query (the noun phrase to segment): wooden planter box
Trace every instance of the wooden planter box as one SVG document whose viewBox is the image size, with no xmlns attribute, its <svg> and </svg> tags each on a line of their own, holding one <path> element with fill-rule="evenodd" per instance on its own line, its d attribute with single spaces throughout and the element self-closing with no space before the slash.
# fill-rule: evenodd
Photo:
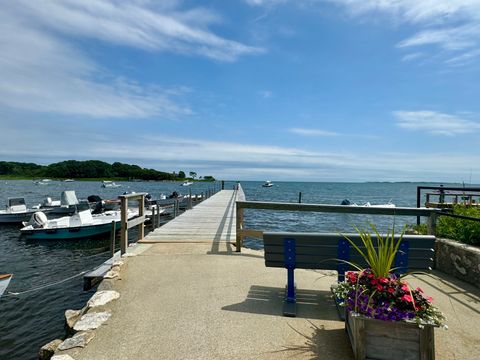
<svg viewBox="0 0 480 360">
<path fill-rule="evenodd" d="M 384 321 L 353 315 L 350 311 L 346 317 L 345 325 L 356 360 L 372 359 L 381 360 L 431 360 L 435 359 L 434 345 L 434 326 L 426 325 L 422 328 L 413 323 Z"/>
</svg>

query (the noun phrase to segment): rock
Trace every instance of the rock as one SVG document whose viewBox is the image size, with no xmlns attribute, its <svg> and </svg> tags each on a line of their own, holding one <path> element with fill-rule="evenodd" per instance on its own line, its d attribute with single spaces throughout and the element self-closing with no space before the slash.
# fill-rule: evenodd
<svg viewBox="0 0 480 360">
<path fill-rule="evenodd" d="M 56 355 L 51 358 L 51 360 L 76 360 L 69 355 L 65 354 L 66 355 Z"/>
<path fill-rule="evenodd" d="M 38 356 L 39 360 L 49 360 L 54 354 L 54 353 L 58 347 L 62 342 L 62 340 L 60 339 L 56 339 L 41 347 L 39 351 Z"/>
<path fill-rule="evenodd" d="M 75 323 L 82 314 L 82 310 L 66 310 L 65 313 L 65 318 L 68 329 L 69 330 L 73 329 L 73 327 Z"/>
<path fill-rule="evenodd" d="M 110 290 L 106 290 L 104 291 L 100 291 L 96 292 L 88 302 L 87 305 L 90 308 L 101 306 L 102 306 L 120 297 L 120 294 L 116 291 Z"/>
<path fill-rule="evenodd" d="M 88 313 L 84 315 L 75 323 L 74 328 L 75 331 L 93 330 L 97 328 L 110 318 L 112 312 L 100 312 L 96 313 Z"/>
<path fill-rule="evenodd" d="M 128 253 L 126 253 L 121 256 L 122 258 L 129 257 L 133 257 L 137 256 L 137 254 L 126 252 Z"/>
<path fill-rule="evenodd" d="M 83 348 L 95 337 L 95 333 L 92 331 L 87 331 L 83 332 L 80 332 L 76 334 L 72 337 L 67 339 L 61 343 L 58 347 L 58 349 L 62 351 L 71 349 L 72 348 L 79 347 Z"/>
<path fill-rule="evenodd" d="M 104 276 L 105 279 L 112 279 L 120 276 L 120 274 L 118 270 L 116 271 L 113 269 L 111 269 L 111 270 L 107 272 Z"/>
<path fill-rule="evenodd" d="M 121 260 L 115 260 L 113 263 L 114 268 L 116 266 L 123 266 L 124 264 L 125 263 Z"/>
</svg>

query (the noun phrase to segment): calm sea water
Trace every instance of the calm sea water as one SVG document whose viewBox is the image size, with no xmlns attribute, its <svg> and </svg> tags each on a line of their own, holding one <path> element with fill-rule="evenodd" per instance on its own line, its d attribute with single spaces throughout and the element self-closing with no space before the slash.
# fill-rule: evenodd
<svg viewBox="0 0 480 360">
<path fill-rule="evenodd" d="M 64 310 L 82 308 L 93 291 L 82 292 L 83 280 L 80 276 L 55 286 L 17 296 L 5 296 L 0 299 L 0 359 L 36 359 L 38 350 L 44 344 L 64 335 Z M 57 282 L 93 268 L 108 259 L 109 238 L 72 241 L 28 241 L 21 237 L 18 225 L 0 225 L 0 273 L 14 273 L 14 277 L 7 291 L 20 292 Z M 261 187 L 262 182 L 242 182 L 248 200 L 298 202 L 299 192 L 302 192 L 302 203 L 340 204 L 343 199 L 362 204 L 368 201 L 372 204 L 382 204 L 390 201 L 399 206 L 416 206 L 416 183 L 321 183 L 279 182 L 269 189 Z M 335 232 L 352 230 L 353 225 L 363 225 L 373 221 L 382 229 L 390 228 L 395 220 L 396 226 L 415 222 L 414 218 L 393 218 L 389 216 L 362 216 L 356 215 L 261 211 L 247 210 L 245 216 L 247 227 L 252 229 L 295 231 L 324 231 Z M 1 181 L 0 186 L 0 203 L 5 203 L 8 197 L 24 197 L 29 205 L 40 203 L 47 195 L 59 200 L 61 190 L 75 190 L 79 200 L 95 193 L 106 199 L 114 198 L 125 191 L 147 192 L 157 199 L 161 193 L 168 194 L 174 191 L 181 192 L 188 191 L 177 183 L 131 182 L 120 183 L 123 187 L 116 189 L 103 189 L 98 182 L 79 182 L 67 183 L 54 181 L 46 186 L 35 185 L 32 181 Z M 200 193 L 213 185 L 205 183 L 197 183 L 191 186 L 193 193 Z M 262 247 L 260 241 L 252 239 L 245 244 L 254 248 Z M 235 183 L 227 181 L 226 188 L 232 188 Z"/>
</svg>

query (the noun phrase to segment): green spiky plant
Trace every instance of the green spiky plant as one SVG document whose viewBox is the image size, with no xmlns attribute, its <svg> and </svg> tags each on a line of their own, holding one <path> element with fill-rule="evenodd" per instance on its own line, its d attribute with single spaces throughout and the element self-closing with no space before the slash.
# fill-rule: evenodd
<svg viewBox="0 0 480 360">
<path fill-rule="evenodd" d="M 344 236 L 366 262 L 368 266 L 377 277 L 386 277 L 394 270 L 393 266 L 395 257 L 405 232 L 405 227 L 397 240 L 395 237 L 395 231 L 394 227 L 384 235 L 381 235 L 374 224 L 370 223 L 370 227 L 377 238 L 377 245 L 375 248 L 375 243 L 372 237 L 372 234 L 355 226 L 355 229 L 359 235 L 365 249 L 362 250 L 355 242 L 345 235 Z M 361 267 L 351 264 L 357 268 Z"/>
</svg>

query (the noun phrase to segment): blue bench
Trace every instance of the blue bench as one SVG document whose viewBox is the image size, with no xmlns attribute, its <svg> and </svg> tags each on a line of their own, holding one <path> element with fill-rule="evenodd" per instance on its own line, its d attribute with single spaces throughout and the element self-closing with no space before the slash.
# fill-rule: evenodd
<svg viewBox="0 0 480 360">
<path fill-rule="evenodd" d="M 313 269 L 334 270 L 338 271 L 338 282 L 343 281 L 345 277 L 345 272 L 356 269 L 343 261 L 347 261 L 365 267 L 366 263 L 345 237 L 346 236 L 363 250 L 363 246 L 359 234 L 311 233 L 267 232 L 263 234 L 265 265 L 268 267 L 287 268 L 287 282 L 283 314 L 287 316 L 296 316 L 296 299 L 294 279 L 294 272 L 295 268 L 304 269 Z M 398 274 L 419 270 L 423 271 L 432 269 L 434 265 L 434 253 L 435 237 L 430 235 L 404 235 L 395 259 L 394 266 Z M 396 235 L 397 240 L 401 235 Z M 377 237 L 373 236 L 374 242 Z"/>
</svg>

